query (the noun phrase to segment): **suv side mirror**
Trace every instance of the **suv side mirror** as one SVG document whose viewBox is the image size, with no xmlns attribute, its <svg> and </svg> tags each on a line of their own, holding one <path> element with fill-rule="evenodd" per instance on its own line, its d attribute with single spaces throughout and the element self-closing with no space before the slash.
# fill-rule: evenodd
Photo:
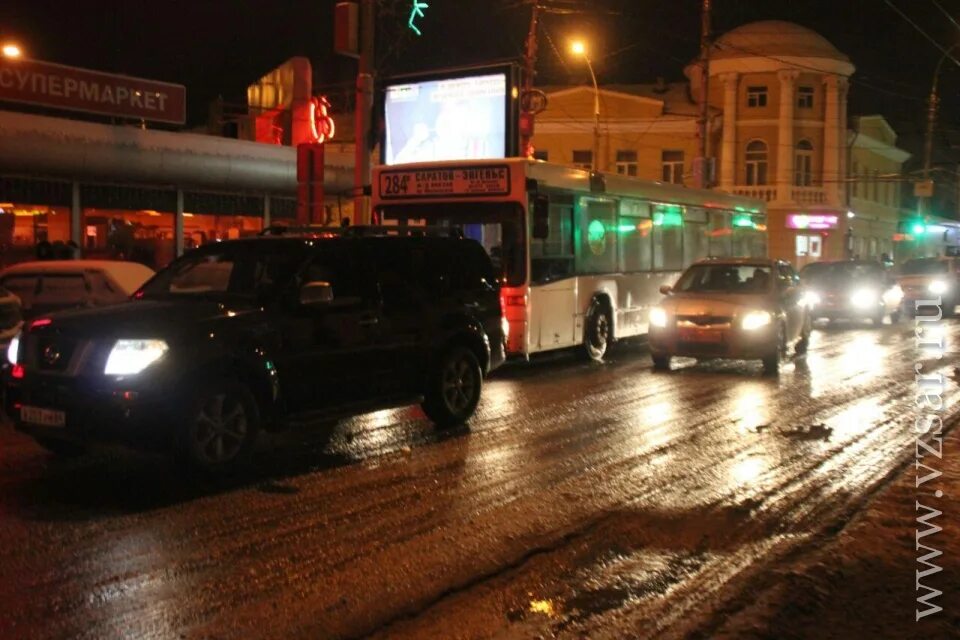
<svg viewBox="0 0 960 640">
<path fill-rule="evenodd" d="M 672 293 L 673 289 L 671 285 L 661 285 L 659 288 L 659 292 L 664 295 L 669 295 Z"/>
<path fill-rule="evenodd" d="M 315 306 L 332 302 L 334 298 L 332 285 L 328 282 L 324 281 L 309 282 L 303 285 L 300 290 L 299 301 L 301 305 L 308 306 Z"/>
<path fill-rule="evenodd" d="M 539 195 L 534 198 L 533 209 L 533 226 L 532 235 L 534 239 L 547 239 L 549 236 L 549 200 L 547 196 Z"/>
</svg>

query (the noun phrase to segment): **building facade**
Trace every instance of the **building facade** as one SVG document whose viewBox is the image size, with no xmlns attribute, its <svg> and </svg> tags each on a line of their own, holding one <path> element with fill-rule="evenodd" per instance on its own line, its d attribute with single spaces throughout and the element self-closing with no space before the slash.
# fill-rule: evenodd
<svg viewBox="0 0 960 640">
<path fill-rule="evenodd" d="M 708 155 L 716 159 L 712 174 L 717 189 L 767 201 L 770 255 L 802 266 L 811 261 L 849 257 L 876 258 L 892 254 L 899 216 L 899 175 L 909 155 L 896 147 L 896 135 L 880 115 L 848 119 L 847 94 L 854 67 L 849 58 L 816 32 L 782 20 L 746 24 L 719 37 L 712 46 L 709 85 Z M 601 87 L 598 170 L 637 175 L 646 179 L 692 184 L 692 164 L 697 150 L 696 132 L 701 66 L 692 62 L 685 70 L 689 83 Z M 589 168 L 591 163 L 593 87 L 547 88 L 548 108 L 538 119 L 534 142 L 539 158 Z"/>
</svg>

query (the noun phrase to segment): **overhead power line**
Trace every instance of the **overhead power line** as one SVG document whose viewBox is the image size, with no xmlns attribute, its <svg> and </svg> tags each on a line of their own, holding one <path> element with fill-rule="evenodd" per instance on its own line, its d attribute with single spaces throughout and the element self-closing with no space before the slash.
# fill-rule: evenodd
<svg viewBox="0 0 960 640">
<path fill-rule="evenodd" d="M 933 4 L 948 18 L 953 25 L 960 29 L 960 25 L 954 17 L 945 9 L 942 6 L 937 0 L 932 0 Z"/>
<path fill-rule="evenodd" d="M 938 49 L 943 53 L 945 57 L 949 59 L 960 68 L 960 62 L 950 53 L 949 49 L 945 48 L 941 45 L 933 38 L 921 27 L 906 14 L 901 10 L 890 0 L 885 0 L 885 3 L 891 8 Z"/>
</svg>

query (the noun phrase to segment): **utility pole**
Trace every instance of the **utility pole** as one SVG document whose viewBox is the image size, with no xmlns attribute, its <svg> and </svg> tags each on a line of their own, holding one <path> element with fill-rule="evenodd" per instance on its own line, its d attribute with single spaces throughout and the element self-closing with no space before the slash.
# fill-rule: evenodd
<svg viewBox="0 0 960 640">
<path fill-rule="evenodd" d="M 370 185 L 372 180 L 370 142 L 371 117 L 373 104 L 374 76 L 375 4 L 376 0 L 361 0 L 360 31 L 360 53 L 358 74 L 356 84 L 355 117 L 355 161 L 354 184 L 355 195 L 353 224 L 366 224 L 370 222 L 369 199 L 364 190 Z"/>
<path fill-rule="evenodd" d="M 700 53 L 701 71 L 699 94 L 700 98 L 698 124 L 698 154 L 693 166 L 695 186 L 702 189 L 709 187 L 708 163 L 707 152 L 708 143 L 709 65 L 709 54 L 711 31 L 711 0 L 702 0 Z"/>
<path fill-rule="evenodd" d="M 539 15 L 539 0 L 531 0 L 531 19 L 526 42 L 524 86 L 521 104 L 522 112 L 520 153 L 524 156 L 529 156 L 534 127 L 534 113 L 530 106 L 530 102 L 534 86 L 535 69 L 537 50 L 537 34 Z"/>
</svg>

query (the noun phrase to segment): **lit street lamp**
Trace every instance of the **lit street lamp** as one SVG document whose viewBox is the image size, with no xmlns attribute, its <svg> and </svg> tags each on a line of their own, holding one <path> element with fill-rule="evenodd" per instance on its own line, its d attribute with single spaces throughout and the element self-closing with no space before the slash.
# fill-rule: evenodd
<svg viewBox="0 0 960 640">
<path fill-rule="evenodd" d="M 23 54 L 22 50 L 17 44 L 13 43 L 7 43 L 2 46 L 2 53 L 4 57 L 14 59 L 21 58 Z"/>
<path fill-rule="evenodd" d="M 933 138 L 935 132 L 939 98 L 938 87 L 941 70 L 944 62 L 960 44 L 959 42 L 946 50 L 936 65 L 931 84 L 931 89 L 928 100 L 927 125 L 925 135 L 923 175 L 924 182 L 929 181 L 932 161 Z M 922 213 L 926 212 L 926 196 L 918 199 Z"/>
<path fill-rule="evenodd" d="M 598 169 L 599 143 L 599 117 L 600 113 L 599 98 L 599 90 L 597 80 L 589 56 L 587 55 L 585 42 L 579 41 L 575 41 L 571 43 L 571 50 L 573 54 L 583 57 L 589 69 L 594 89 L 594 123 L 593 138 L 592 169 L 595 173 Z"/>
</svg>

